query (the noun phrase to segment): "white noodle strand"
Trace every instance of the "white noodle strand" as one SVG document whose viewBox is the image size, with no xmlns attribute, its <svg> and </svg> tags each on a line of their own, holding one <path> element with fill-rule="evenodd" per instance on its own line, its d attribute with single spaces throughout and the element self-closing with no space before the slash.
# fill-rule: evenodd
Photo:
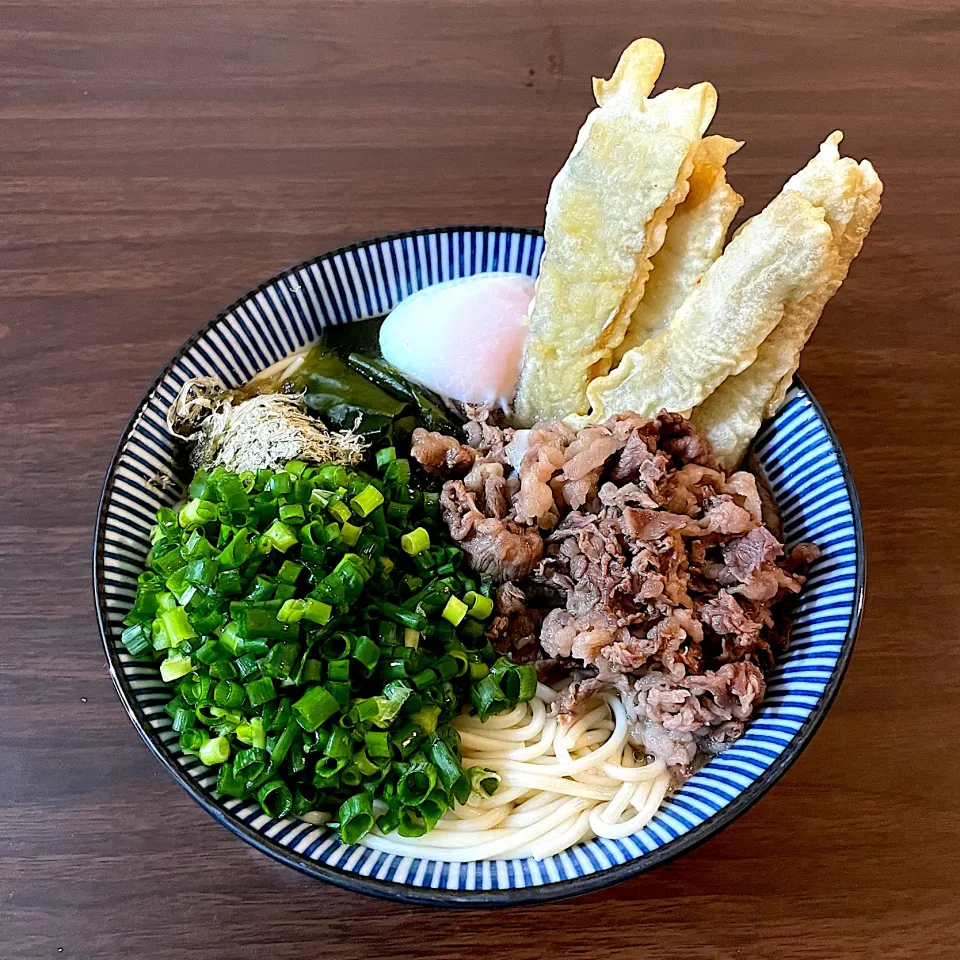
<svg viewBox="0 0 960 960">
<path fill-rule="evenodd" d="M 557 693 L 539 683 L 536 698 L 482 724 L 477 718 L 463 715 L 453 722 L 461 737 L 464 767 L 482 766 L 501 775 L 499 790 L 490 797 L 473 794 L 466 803 L 446 812 L 433 831 L 420 838 L 384 836 L 376 830 L 362 841 L 372 848 L 390 853 L 453 862 L 530 856 L 541 860 L 596 836 L 615 840 L 639 831 L 654 817 L 670 785 L 668 770 L 661 759 L 644 763 L 628 740 L 627 715 L 618 697 L 609 695 L 577 721 L 566 725 L 548 713 Z"/>
</svg>

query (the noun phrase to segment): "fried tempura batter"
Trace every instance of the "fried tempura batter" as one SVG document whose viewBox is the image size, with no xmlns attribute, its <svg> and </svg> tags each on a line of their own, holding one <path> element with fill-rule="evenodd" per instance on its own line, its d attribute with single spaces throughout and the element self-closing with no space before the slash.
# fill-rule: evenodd
<svg viewBox="0 0 960 960">
<path fill-rule="evenodd" d="M 726 181 L 725 163 L 744 143 L 719 136 L 708 136 L 701 141 L 695 152 L 693 171 L 689 179 L 689 192 L 668 222 L 664 245 L 652 260 L 652 269 L 641 300 L 634 313 L 624 338 L 613 356 L 617 362 L 629 350 L 640 345 L 666 328 L 675 313 L 709 267 L 722 253 L 728 229 L 744 199 Z"/>
<path fill-rule="evenodd" d="M 647 100 L 663 63 L 663 50 L 654 40 L 638 40 L 625 50 L 610 81 L 594 80 L 597 105 L 582 128 L 573 151 L 552 185 L 547 205 L 544 254 L 530 316 L 530 329 L 515 409 L 516 421 L 522 424 L 587 411 L 586 388 L 591 377 L 606 371 L 644 289 L 652 258 L 663 244 L 666 222 L 686 195 L 696 149 L 716 107 L 716 92 L 710 84 L 672 90 Z"/>
<path fill-rule="evenodd" d="M 797 304 L 822 286 L 836 269 L 837 249 L 823 210 L 792 189 L 782 193 L 740 229 L 676 313 L 666 330 L 625 354 L 619 366 L 610 374 L 589 384 L 590 420 L 601 421 L 616 411 L 632 411 L 651 417 L 662 409 L 686 414 L 699 404 L 727 378 L 747 368 L 756 358 L 758 347 L 780 321 L 788 304 Z"/>
<path fill-rule="evenodd" d="M 691 419 L 710 439 L 719 461 L 728 468 L 733 468 L 741 459 L 763 420 L 775 414 L 781 405 L 799 362 L 801 351 L 815 328 L 824 306 L 840 286 L 879 212 L 882 184 L 871 164 L 865 160 L 858 164 L 850 158 L 840 158 L 838 147 L 843 135 L 835 131 L 821 146 L 818 154 L 786 183 L 784 189 L 796 191 L 824 211 L 837 251 L 835 267 L 819 288 L 799 303 L 789 305 L 781 321 L 759 347 L 756 359 L 745 371 L 724 381 L 694 412 Z"/>
</svg>

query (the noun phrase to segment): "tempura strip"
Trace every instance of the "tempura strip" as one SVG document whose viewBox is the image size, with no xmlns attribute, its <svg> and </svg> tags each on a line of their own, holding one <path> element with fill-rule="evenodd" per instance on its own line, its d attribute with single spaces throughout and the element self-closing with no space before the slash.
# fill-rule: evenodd
<svg viewBox="0 0 960 960">
<path fill-rule="evenodd" d="M 637 40 L 624 52 L 610 81 L 595 80 L 594 91 L 598 105 L 581 129 L 574 150 L 552 184 L 546 211 L 545 248 L 530 316 L 530 329 L 515 409 L 516 421 L 523 424 L 586 410 L 586 386 L 591 376 L 605 371 L 643 292 L 652 257 L 662 245 L 666 221 L 685 197 L 695 149 L 716 108 L 716 90 L 708 83 L 669 91 L 647 100 L 663 62 L 663 49 L 653 40 Z"/>
<path fill-rule="evenodd" d="M 836 247 L 822 210 L 795 191 L 785 191 L 775 198 L 761 213 L 745 223 L 677 311 L 666 331 L 627 352 L 614 372 L 591 382 L 588 389 L 592 420 L 603 420 L 611 413 L 630 410 L 649 417 L 662 409 L 686 414 L 705 399 L 725 379 L 744 370 L 756 359 L 757 349 L 781 319 L 787 306 L 805 299 L 825 282 L 836 266 Z"/>
<path fill-rule="evenodd" d="M 744 199 L 726 182 L 725 165 L 728 158 L 742 146 L 742 142 L 719 136 L 709 136 L 702 140 L 695 151 L 693 171 L 689 179 L 689 192 L 667 223 L 666 237 L 662 247 L 652 260 L 652 267 L 642 298 L 631 319 L 624 339 L 614 353 L 614 360 L 619 361 L 625 353 L 665 329 L 675 313 L 709 267 L 722 253 L 728 229 Z"/>
<path fill-rule="evenodd" d="M 693 413 L 691 419 L 709 438 L 721 463 L 731 469 L 739 463 L 764 419 L 774 415 L 780 407 L 798 366 L 801 351 L 814 330 L 825 305 L 838 289 L 859 252 L 873 222 L 879 212 L 882 184 L 869 161 L 856 162 L 849 158 L 840 158 L 838 147 L 843 135 L 835 131 L 821 146 L 818 155 L 786 183 L 785 188 L 799 192 L 812 203 L 823 208 L 838 250 L 836 267 L 820 287 L 800 303 L 788 307 L 782 320 L 761 345 L 755 361 L 743 372 L 726 380 Z"/>
</svg>

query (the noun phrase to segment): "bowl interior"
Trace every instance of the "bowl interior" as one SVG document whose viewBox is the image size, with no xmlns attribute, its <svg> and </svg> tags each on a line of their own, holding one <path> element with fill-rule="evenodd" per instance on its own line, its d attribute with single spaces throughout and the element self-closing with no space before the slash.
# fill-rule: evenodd
<svg viewBox="0 0 960 960">
<path fill-rule="evenodd" d="M 95 583 L 102 636 L 113 677 L 128 714 L 153 752 L 203 807 L 250 843 L 290 865 L 343 886 L 406 900 L 451 903 L 516 903 L 553 899 L 591 890 L 653 867 L 701 842 L 755 802 L 783 773 L 812 735 L 836 693 L 854 642 L 863 596 L 863 551 L 855 490 L 830 426 L 802 382 L 796 381 L 780 414 L 764 425 L 753 451 L 782 509 L 787 545 L 810 539 L 823 550 L 797 605 L 791 647 L 771 677 L 764 705 L 742 739 L 707 764 L 665 803 L 653 821 L 636 835 L 618 841 L 594 840 L 547 860 L 517 859 L 454 864 L 388 854 L 340 843 L 333 831 L 294 819 L 272 820 L 254 803 L 217 797 L 214 776 L 194 758 L 182 756 L 163 706 L 169 695 L 156 666 L 132 661 L 120 645 L 121 622 L 132 603 L 157 508 L 177 501 L 182 490 L 178 453 L 166 432 L 165 413 L 186 378 L 214 374 L 234 386 L 319 336 L 324 327 L 381 315 L 415 290 L 443 280 L 496 269 L 535 275 L 544 244 L 538 231 L 509 228 L 463 227 L 406 233 L 353 245 L 295 266 L 240 298 L 183 345 L 149 390 L 125 430 L 104 484 L 95 545 Z"/>
</svg>

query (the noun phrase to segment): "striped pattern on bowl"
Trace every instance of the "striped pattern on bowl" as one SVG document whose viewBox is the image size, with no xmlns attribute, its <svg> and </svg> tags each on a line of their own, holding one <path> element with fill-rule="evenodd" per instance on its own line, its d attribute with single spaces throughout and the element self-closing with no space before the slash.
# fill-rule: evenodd
<svg viewBox="0 0 960 960">
<path fill-rule="evenodd" d="M 404 900 L 440 903 L 515 903 L 548 900 L 596 889 L 664 862 L 716 832 L 755 802 L 780 776 L 809 740 L 833 699 L 852 649 L 863 598 L 864 560 L 856 493 L 829 423 L 800 381 L 796 381 L 781 412 L 763 427 L 753 449 L 782 508 L 787 545 L 808 539 L 823 549 L 797 606 L 791 648 L 772 676 L 763 708 L 742 739 L 711 761 L 665 802 L 655 819 L 640 833 L 619 841 L 595 840 L 545 860 L 517 859 L 454 865 L 342 845 L 332 831 L 294 819 L 270 820 L 255 803 L 219 799 L 214 791 L 215 777 L 194 758 L 182 756 L 162 705 L 170 698 L 155 666 L 131 661 L 119 643 L 122 620 L 132 602 L 156 509 L 180 498 L 179 455 L 164 425 L 167 409 L 187 377 L 214 374 L 233 386 L 318 337 L 324 327 L 382 314 L 422 286 L 494 269 L 535 275 L 544 243 L 536 231 L 509 228 L 461 227 L 407 233 L 356 244 L 293 267 L 236 301 L 184 345 L 148 391 L 125 431 L 104 485 L 95 545 L 95 583 L 102 636 L 114 680 L 129 716 L 157 757 L 211 814 L 260 849 L 301 870 L 350 888 Z"/>
</svg>

